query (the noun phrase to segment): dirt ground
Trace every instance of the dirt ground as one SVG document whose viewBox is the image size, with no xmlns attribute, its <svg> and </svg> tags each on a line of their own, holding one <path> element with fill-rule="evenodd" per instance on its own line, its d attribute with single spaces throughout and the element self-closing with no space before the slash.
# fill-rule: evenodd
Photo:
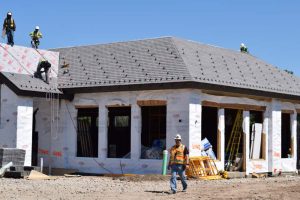
<svg viewBox="0 0 300 200">
<path fill-rule="evenodd" d="M 188 189 L 186 193 L 181 192 L 182 187 L 178 180 L 179 192 L 176 194 L 168 194 L 169 188 L 169 182 L 168 177 L 156 176 L 120 177 L 105 177 L 84 176 L 80 177 L 58 177 L 54 180 L 38 180 L 10 179 L 0 178 L 0 199 L 16 199 L 20 200 L 35 199 L 60 199 L 58 200 L 67 199 L 77 200 L 88 199 L 106 199 L 110 200 L 121 199 L 145 200 L 160 199 L 251 199 L 300 199 L 300 176 L 293 176 L 270 178 L 262 178 L 256 179 L 252 178 L 244 179 L 216 180 L 205 181 L 201 180 L 188 180 Z"/>
</svg>

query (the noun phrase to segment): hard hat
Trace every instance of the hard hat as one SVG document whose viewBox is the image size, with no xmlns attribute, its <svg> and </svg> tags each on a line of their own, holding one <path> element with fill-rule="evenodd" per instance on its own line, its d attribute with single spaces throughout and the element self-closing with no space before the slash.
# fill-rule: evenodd
<svg viewBox="0 0 300 200">
<path fill-rule="evenodd" d="M 35 29 L 39 30 L 39 26 L 36 26 Z"/>
<path fill-rule="evenodd" d="M 241 43 L 241 46 L 244 47 L 245 46 L 244 43 Z"/>
<path fill-rule="evenodd" d="M 178 133 L 174 139 L 177 140 L 181 140 L 181 135 L 179 134 Z"/>
<path fill-rule="evenodd" d="M 8 12 L 7 15 L 11 16 L 13 14 L 10 12 Z"/>
</svg>

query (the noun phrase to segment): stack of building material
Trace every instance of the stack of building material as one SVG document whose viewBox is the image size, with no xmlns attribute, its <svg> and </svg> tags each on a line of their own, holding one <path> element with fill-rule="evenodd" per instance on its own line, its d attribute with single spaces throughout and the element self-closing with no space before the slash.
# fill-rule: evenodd
<svg viewBox="0 0 300 200">
<path fill-rule="evenodd" d="M 209 142 L 207 138 L 205 138 L 201 141 L 202 151 L 202 156 L 208 156 L 212 159 L 216 160 L 216 157 L 214 152 L 213 151 L 211 143 Z"/>
<path fill-rule="evenodd" d="M 9 163 L 10 162 L 14 163 L 12 164 L 15 165 L 20 166 L 24 166 L 25 157 L 25 153 L 26 151 L 22 149 L 10 148 L 0 148 L 0 167 L 5 165 Z"/>
<path fill-rule="evenodd" d="M 258 159 L 260 158 L 261 150 L 261 142 L 262 128 L 262 124 L 260 123 L 256 123 L 252 125 L 251 139 L 250 154 L 250 158 L 253 159 Z"/>
</svg>

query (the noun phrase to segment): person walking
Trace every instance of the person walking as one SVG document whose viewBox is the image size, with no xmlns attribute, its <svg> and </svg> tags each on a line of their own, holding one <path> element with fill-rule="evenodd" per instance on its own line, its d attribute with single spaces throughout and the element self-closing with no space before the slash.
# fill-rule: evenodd
<svg viewBox="0 0 300 200">
<path fill-rule="evenodd" d="M 7 44 L 13 46 L 14 44 L 14 31 L 16 31 L 16 26 L 15 21 L 12 17 L 12 13 L 10 12 L 8 12 L 3 24 L 3 30 L 7 36 Z"/>
<path fill-rule="evenodd" d="M 181 138 L 181 134 L 177 134 L 175 138 L 175 144 L 170 150 L 170 156 L 168 168 L 170 170 L 171 168 L 171 178 L 170 180 L 171 194 L 175 194 L 177 191 L 177 187 L 176 178 L 177 174 L 180 176 L 183 189 L 182 192 L 186 192 L 187 186 L 185 172 L 189 165 L 189 152 L 186 146 L 182 144 Z"/>
</svg>

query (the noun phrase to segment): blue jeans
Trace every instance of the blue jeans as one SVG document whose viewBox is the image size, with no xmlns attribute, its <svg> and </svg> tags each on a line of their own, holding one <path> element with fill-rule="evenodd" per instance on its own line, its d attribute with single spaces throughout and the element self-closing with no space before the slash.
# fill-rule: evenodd
<svg viewBox="0 0 300 200">
<path fill-rule="evenodd" d="M 182 185 L 184 190 L 185 188 L 186 190 L 187 186 L 185 172 L 183 169 L 183 165 L 179 164 L 174 164 L 172 165 L 171 166 L 171 177 L 170 182 L 171 190 L 176 192 L 177 190 L 176 176 L 178 172 L 179 177 L 180 175 Z"/>
<path fill-rule="evenodd" d="M 12 29 L 8 29 L 6 30 L 7 38 L 7 44 L 12 45 L 14 45 L 14 31 Z"/>
</svg>

